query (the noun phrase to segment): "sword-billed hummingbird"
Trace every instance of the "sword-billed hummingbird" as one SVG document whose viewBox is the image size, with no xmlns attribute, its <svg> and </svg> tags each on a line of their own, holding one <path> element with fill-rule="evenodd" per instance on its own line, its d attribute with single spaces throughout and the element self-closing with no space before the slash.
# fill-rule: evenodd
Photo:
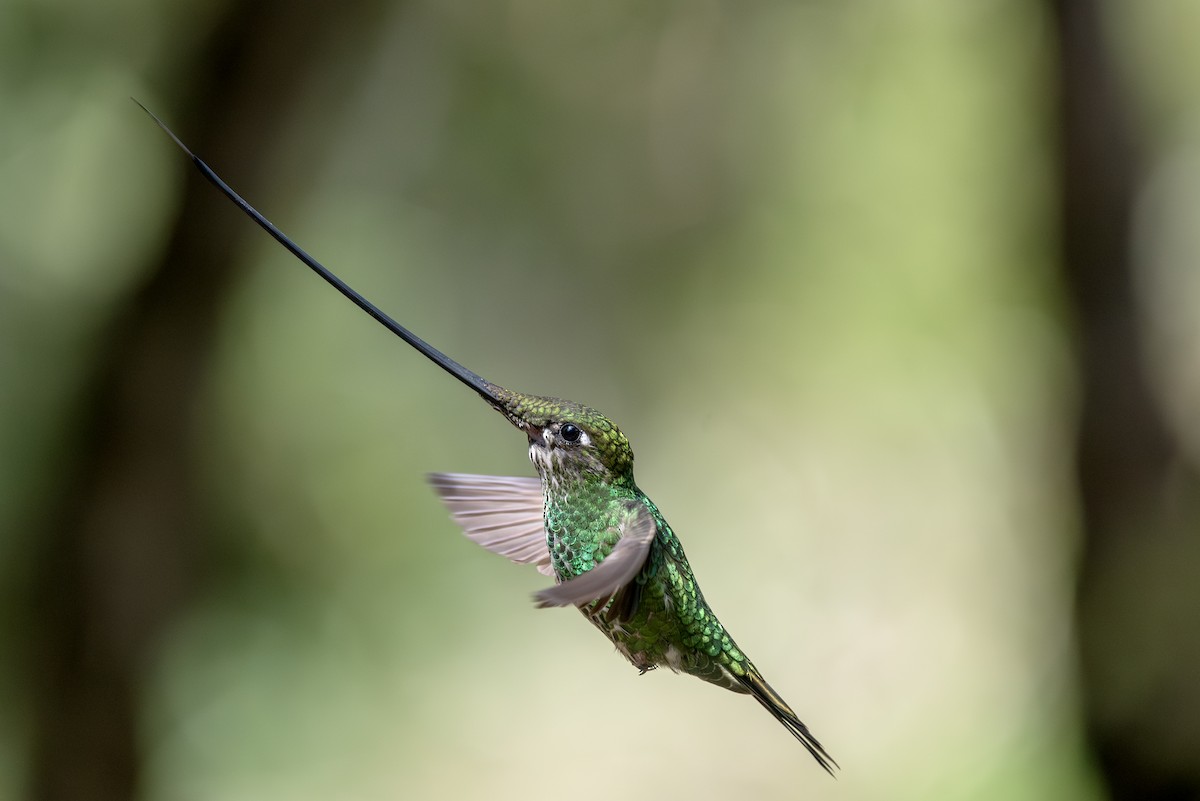
<svg viewBox="0 0 1200 801">
<path fill-rule="evenodd" d="M 576 606 L 642 674 L 663 664 L 734 692 L 750 694 L 796 737 L 823 769 L 831 773 L 836 763 L 731 638 L 708 605 L 696 581 L 681 544 L 653 501 L 640 490 L 633 477 L 633 453 L 625 435 L 602 413 L 573 401 L 523 394 L 495 385 L 460 365 L 390 318 L 304 251 L 236 193 L 153 114 L 142 106 L 210 182 L 297 258 L 380 323 L 475 392 L 527 436 L 530 458 L 541 478 L 434 473 L 428 479 L 468 538 L 514 562 L 535 565 L 541 573 L 554 577 L 556 584 L 535 594 L 537 607 Z"/>
</svg>

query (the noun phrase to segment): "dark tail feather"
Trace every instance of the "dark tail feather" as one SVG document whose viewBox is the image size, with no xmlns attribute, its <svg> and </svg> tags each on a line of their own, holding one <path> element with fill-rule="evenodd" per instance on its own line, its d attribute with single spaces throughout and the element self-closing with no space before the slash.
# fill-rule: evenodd
<svg viewBox="0 0 1200 801">
<path fill-rule="evenodd" d="M 746 675 L 738 678 L 742 686 L 766 709 L 797 738 L 819 764 L 823 768 L 832 776 L 834 767 L 840 767 L 779 695 L 774 691 L 753 666 L 749 666 Z"/>
</svg>

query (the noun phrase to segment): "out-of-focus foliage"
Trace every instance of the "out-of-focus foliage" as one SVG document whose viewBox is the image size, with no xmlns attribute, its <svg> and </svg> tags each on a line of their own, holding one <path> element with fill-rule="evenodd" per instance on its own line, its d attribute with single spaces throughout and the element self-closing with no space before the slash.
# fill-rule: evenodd
<svg viewBox="0 0 1200 801">
<path fill-rule="evenodd" d="M 1055 269 L 1049 23 L 1037 3 L 513 3 L 405 2 L 387 10 L 347 84 L 311 79 L 271 157 L 271 190 L 249 200 L 380 306 L 486 378 L 515 388 L 585 400 L 618 420 L 638 452 L 638 481 L 673 521 L 715 610 L 845 769 L 834 785 L 753 702 L 662 671 L 640 678 L 573 612 L 533 610 L 529 596 L 545 579 L 487 554 L 461 538 L 421 479 L 430 470 L 531 474 L 521 437 L 471 395 L 344 302 L 266 238 L 248 229 L 236 287 L 221 317 L 195 439 L 216 562 L 148 666 L 139 708 L 145 799 L 623 798 L 1098 799 L 1081 740 L 1071 622 L 1077 512 L 1070 465 L 1076 395 L 1069 316 L 1063 314 Z M 61 0 L 0 6 L 0 599 L 0 797 L 19 797 L 27 780 L 33 676 L 22 656 L 30 620 L 18 599 L 43 551 L 35 533 L 72 458 L 69 421 L 102 336 L 161 248 L 180 184 L 201 179 L 126 96 L 135 95 L 170 122 L 189 119 L 177 94 L 223 6 L 129 1 L 113 7 Z M 1113 34 L 1153 167 L 1139 222 L 1156 378 L 1179 435 L 1198 460 L 1200 136 L 1195 3 L 1112 3 Z M 206 215 L 236 214 L 214 191 Z"/>
</svg>

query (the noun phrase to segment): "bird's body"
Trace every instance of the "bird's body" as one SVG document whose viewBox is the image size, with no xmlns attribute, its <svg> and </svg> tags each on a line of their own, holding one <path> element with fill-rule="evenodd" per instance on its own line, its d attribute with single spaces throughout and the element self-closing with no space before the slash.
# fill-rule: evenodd
<svg viewBox="0 0 1200 801">
<path fill-rule="evenodd" d="M 635 586 L 639 601 L 626 620 L 615 614 L 619 598 L 604 603 L 592 602 L 580 610 L 636 668 L 643 672 L 662 666 L 686 673 L 728 689 L 744 692 L 736 677 L 753 669 L 707 604 L 693 574 L 680 542 L 653 502 L 637 488 L 632 498 L 654 518 L 656 535 Z M 606 487 L 571 487 L 568 492 L 548 491 L 546 498 L 546 528 L 557 580 L 561 582 L 572 580 L 601 562 L 615 544 L 610 523 L 598 531 L 596 523 L 619 519 L 625 510 L 621 502 L 588 501 L 582 510 L 573 499 L 610 495 Z M 587 514 L 591 509 L 599 513 L 594 517 Z M 563 558 L 554 558 L 555 552 L 563 553 Z M 573 559 L 564 558 L 574 554 L 581 554 Z M 595 552 L 587 555 L 594 543 Z"/>
<path fill-rule="evenodd" d="M 249 205 L 155 117 L 156 121 L 189 156 L 204 176 L 296 257 L 380 323 L 473 390 L 528 437 L 530 457 L 540 478 L 431 474 L 430 481 L 470 539 L 518 563 L 533 564 L 557 583 L 534 595 L 539 607 L 575 605 L 642 673 L 663 664 L 674 671 L 687 673 L 732 691 L 750 694 L 792 733 L 827 772 L 836 763 L 736 645 L 704 599 L 678 538 L 653 502 L 637 487 L 633 475 L 633 452 L 624 434 L 604 415 L 579 403 L 518 393 L 488 382 L 437 350 L 378 309 L 305 252 Z"/>
<path fill-rule="evenodd" d="M 628 484 L 616 484 L 584 477 L 563 477 L 542 473 L 547 541 L 556 578 L 563 583 L 589 572 L 614 549 L 623 520 L 638 514 L 648 514 L 654 521 L 655 534 L 643 567 L 632 584 L 619 593 L 637 593 L 636 609 L 619 609 L 623 596 L 589 603 L 580 609 L 634 666 L 643 672 L 662 665 L 732 689 L 738 686 L 733 676 L 745 672 L 747 662 L 706 603 L 679 540 L 652 500 L 636 487 L 630 475 Z"/>
</svg>

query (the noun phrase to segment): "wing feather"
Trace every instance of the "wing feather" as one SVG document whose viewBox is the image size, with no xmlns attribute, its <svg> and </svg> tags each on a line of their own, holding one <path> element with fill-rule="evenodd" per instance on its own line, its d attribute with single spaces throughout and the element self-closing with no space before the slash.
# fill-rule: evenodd
<svg viewBox="0 0 1200 801">
<path fill-rule="evenodd" d="M 450 511 L 452 519 L 461 527 L 468 538 L 489 550 L 520 564 L 534 564 L 542 574 L 553 576 L 543 519 L 543 499 L 540 479 L 535 478 L 443 473 L 434 473 L 427 476 L 430 484 Z"/>
</svg>

